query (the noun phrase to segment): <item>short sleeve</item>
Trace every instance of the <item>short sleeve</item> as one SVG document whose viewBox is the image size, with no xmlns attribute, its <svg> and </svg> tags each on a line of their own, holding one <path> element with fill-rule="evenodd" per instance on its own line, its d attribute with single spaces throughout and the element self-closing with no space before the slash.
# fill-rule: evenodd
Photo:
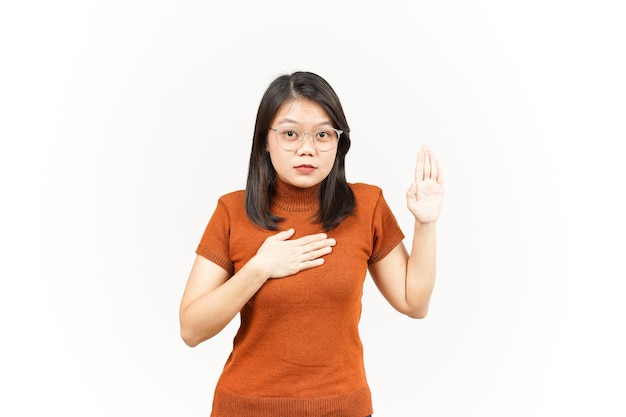
<svg viewBox="0 0 626 417">
<path fill-rule="evenodd" d="M 404 239 L 404 235 L 399 226 L 396 219 L 384 198 L 382 192 L 380 192 L 374 211 L 372 220 L 373 242 L 372 255 L 367 263 L 373 264 L 381 260 Z"/>
<path fill-rule="evenodd" d="M 234 273 L 234 265 L 230 258 L 229 244 L 230 238 L 230 217 L 228 209 L 222 198 L 220 198 L 216 208 L 204 232 L 195 254 L 197 254 L 213 262 L 226 270 L 232 276 Z"/>
</svg>

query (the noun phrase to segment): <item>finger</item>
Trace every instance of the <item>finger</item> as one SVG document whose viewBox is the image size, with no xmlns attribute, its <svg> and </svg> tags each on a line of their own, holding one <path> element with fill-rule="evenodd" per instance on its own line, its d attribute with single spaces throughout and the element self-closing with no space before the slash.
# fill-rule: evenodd
<svg viewBox="0 0 626 417">
<path fill-rule="evenodd" d="M 295 229 L 291 228 L 286 230 L 270 236 L 271 239 L 278 240 L 282 241 L 287 240 L 294 235 L 295 231 Z"/>
<path fill-rule="evenodd" d="M 331 246 L 324 246 L 324 247 L 309 251 L 310 252 L 303 253 L 299 259 L 300 262 L 305 262 L 317 259 L 329 254 L 333 251 Z"/>
<path fill-rule="evenodd" d="M 293 242 L 298 246 L 305 246 L 313 242 L 321 241 L 322 240 L 327 239 L 327 235 L 324 233 L 318 233 L 320 234 L 307 235 L 294 240 Z"/>
<path fill-rule="evenodd" d="M 300 271 L 313 268 L 321 265 L 324 264 L 324 258 L 319 258 L 311 260 L 302 262 L 299 269 Z"/>
<path fill-rule="evenodd" d="M 415 170 L 415 183 L 418 183 L 424 180 L 424 167 L 425 155 L 423 151 L 423 150 L 418 151 L 418 152 Z"/>
<path fill-rule="evenodd" d="M 443 178 L 441 166 L 439 162 L 440 161 L 436 161 L 437 171 L 437 175 L 436 180 L 438 184 L 443 185 Z"/>
<path fill-rule="evenodd" d="M 305 243 L 303 242 L 298 245 L 299 250 L 303 253 L 307 253 L 311 252 L 328 247 L 334 246 L 338 243 L 332 238 L 328 238 L 326 239 L 308 241 Z M 317 235 L 320 236 L 322 235 Z"/>
<path fill-rule="evenodd" d="M 326 248 L 330 248 L 336 245 L 335 239 L 331 238 L 312 242 L 306 245 L 300 247 L 305 254 L 311 253 L 315 251 L 322 250 L 326 250 Z"/>
<path fill-rule="evenodd" d="M 406 196 L 407 194 L 407 198 L 415 198 L 416 192 L 417 194 L 417 186 L 415 182 L 413 183 L 412 183 L 410 187 L 407 191 Z"/>
<path fill-rule="evenodd" d="M 431 168 L 430 177 L 431 178 L 436 180 L 438 176 L 438 162 L 435 158 L 434 152 L 430 150 L 430 164 Z"/>
<path fill-rule="evenodd" d="M 424 179 L 430 179 L 431 177 L 431 153 L 425 146 L 424 149 L 424 155 L 425 153 L 424 162 L 424 173 L 423 175 Z"/>
</svg>

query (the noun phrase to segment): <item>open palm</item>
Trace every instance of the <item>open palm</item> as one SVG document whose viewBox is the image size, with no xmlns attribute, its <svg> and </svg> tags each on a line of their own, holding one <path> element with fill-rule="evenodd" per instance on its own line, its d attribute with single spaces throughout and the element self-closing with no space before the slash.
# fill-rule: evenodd
<svg viewBox="0 0 626 417">
<path fill-rule="evenodd" d="M 440 214 L 443 202 L 444 193 L 441 168 L 439 162 L 435 159 L 434 154 L 427 146 L 423 146 L 418 153 L 415 171 L 415 177 L 413 183 L 407 192 L 407 206 L 418 222 L 423 223 L 432 223 L 436 221 Z"/>
</svg>

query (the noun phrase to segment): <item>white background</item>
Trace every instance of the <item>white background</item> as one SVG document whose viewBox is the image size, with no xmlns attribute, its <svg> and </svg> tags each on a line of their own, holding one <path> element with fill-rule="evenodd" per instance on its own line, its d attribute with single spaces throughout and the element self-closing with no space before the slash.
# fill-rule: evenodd
<svg viewBox="0 0 626 417">
<path fill-rule="evenodd" d="M 261 95 L 275 76 L 296 70 L 316 71 L 331 83 L 342 100 L 352 130 L 353 146 L 347 158 L 348 181 L 379 184 L 408 237 L 413 227 L 404 199 L 419 147 L 425 143 L 433 147 L 445 170 L 446 202 L 438 228 L 438 280 L 429 317 L 417 322 L 391 310 L 367 280 L 361 329 L 376 416 L 529 416 L 580 415 L 623 416 L 626 367 L 624 333 L 624 178 L 625 105 L 624 14 L 616 1 L 473 1 L 299 2 L 270 0 L 255 2 L 93 1 L 7 2 L 0 6 L 0 113 L 1 249 L 0 284 L 2 415 L 131 416 L 208 416 L 214 385 L 229 351 L 236 324 L 194 350 L 185 346 L 178 335 L 178 305 L 197 244 L 220 194 L 244 187 L 254 120 Z"/>
</svg>

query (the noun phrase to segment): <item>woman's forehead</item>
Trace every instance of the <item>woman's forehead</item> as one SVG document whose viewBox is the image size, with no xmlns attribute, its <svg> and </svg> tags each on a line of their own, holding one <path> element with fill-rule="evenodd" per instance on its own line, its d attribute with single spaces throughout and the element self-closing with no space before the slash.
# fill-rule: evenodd
<svg viewBox="0 0 626 417">
<path fill-rule="evenodd" d="M 312 100 L 304 98 L 295 98 L 284 103 L 280 106 L 274 118 L 274 123 L 284 123 L 307 124 L 309 123 L 322 124 L 330 123 L 331 121 L 329 116 L 325 109 L 318 103 Z"/>
</svg>

